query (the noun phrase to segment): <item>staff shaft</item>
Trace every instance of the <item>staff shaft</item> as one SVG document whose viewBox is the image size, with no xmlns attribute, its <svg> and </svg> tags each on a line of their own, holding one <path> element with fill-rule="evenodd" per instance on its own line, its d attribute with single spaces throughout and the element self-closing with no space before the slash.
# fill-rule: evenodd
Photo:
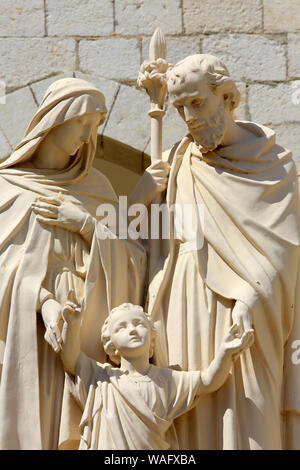
<svg viewBox="0 0 300 470">
<path fill-rule="evenodd" d="M 150 110 L 149 114 L 151 118 L 151 161 L 160 160 L 162 155 L 162 120 L 165 113 L 162 109 L 155 108 Z"/>
</svg>

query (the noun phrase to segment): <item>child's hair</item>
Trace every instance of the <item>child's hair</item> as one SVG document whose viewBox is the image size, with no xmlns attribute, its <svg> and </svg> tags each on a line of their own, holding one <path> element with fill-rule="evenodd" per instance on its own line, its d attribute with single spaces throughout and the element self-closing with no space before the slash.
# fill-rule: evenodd
<svg viewBox="0 0 300 470">
<path fill-rule="evenodd" d="M 133 310 L 137 310 L 141 312 L 145 318 L 151 330 L 151 341 L 149 354 L 149 358 L 151 358 L 153 354 L 154 348 L 155 339 L 157 332 L 153 324 L 153 320 L 149 314 L 145 312 L 141 306 L 130 303 L 124 303 L 119 306 L 111 310 L 102 327 L 101 332 L 101 338 L 105 352 L 109 357 L 111 361 L 118 365 L 120 364 L 120 356 L 116 352 L 116 348 L 111 339 L 111 334 L 110 329 L 112 321 L 112 317 L 114 313 L 121 310 L 128 311 Z"/>
</svg>

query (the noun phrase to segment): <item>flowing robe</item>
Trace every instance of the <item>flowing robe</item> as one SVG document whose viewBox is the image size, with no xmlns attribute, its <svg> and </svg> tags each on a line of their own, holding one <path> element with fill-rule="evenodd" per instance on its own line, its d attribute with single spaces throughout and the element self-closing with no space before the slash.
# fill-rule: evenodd
<svg viewBox="0 0 300 470">
<path fill-rule="evenodd" d="M 281 432 L 281 413 L 292 415 L 299 424 L 300 408 L 299 397 L 300 393 L 299 372 L 291 362 L 291 338 L 299 338 L 299 308 L 295 303 L 299 248 L 299 200 L 296 169 L 290 153 L 276 144 L 274 131 L 253 123 L 238 122 L 257 137 L 253 140 L 217 149 L 203 156 L 188 136 L 162 157 L 172 163 L 166 199 L 168 206 L 189 204 L 196 208 L 199 204 L 204 210 L 203 226 L 204 242 L 200 249 L 193 248 L 184 233 L 175 241 L 174 212 L 170 211 L 170 241 L 152 242 L 153 252 L 157 257 L 155 271 L 151 273 L 148 299 L 149 311 L 157 323 L 160 335 L 155 352 L 155 363 L 161 366 L 177 364 L 185 370 L 205 369 L 213 358 L 225 333 L 232 322 L 232 312 L 236 299 L 245 302 L 251 311 L 255 333 L 255 344 L 237 360 L 227 381 L 219 391 L 201 398 L 195 408 L 175 422 L 180 448 L 187 449 L 279 449 L 296 445 L 289 435 Z"/>
<path fill-rule="evenodd" d="M 55 354 L 43 338 L 45 330 L 40 315 L 36 313 L 41 289 L 46 289 L 56 299 L 63 304 L 66 300 L 70 288 L 74 289 L 78 303 L 83 300 L 85 293 L 85 280 L 94 300 L 97 304 L 96 309 L 87 310 L 82 341 L 88 353 L 97 356 L 100 328 L 107 315 L 109 309 L 129 300 L 135 303 L 142 301 L 145 256 L 142 248 L 136 243 L 125 240 L 109 239 L 101 241 L 94 234 L 92 247 L 78 234 L 72 233 L 60 228 L 52 227 L 47 228 L 38 222 L 30 207 L 41 190 L 40 185 L 35 189 L 31 179 L 28 184 L 28 188 L 24 188 L 26 178 L 21 176 L 22 184 L 15 177 L 12 185 L 5 177 L 1 178 L 1 187 L 5 196 L 2 200 L 0 215 L 2 229 L 0 262 L 2 271 L 0 292 L 1 308 L 1 342 L 5 346 L 3 358 L 0 401 L 1 419 L 1 445 L 3 449 L 18 448 L 30 449 L 48 448 L 52 449 L 57 447 L 60 422 L 62 394 L 64 387 L 64 375 L 59 356 Z M 105 178 L 95 169 L 80 187 L 81 195 L 75 195 L 76 187 L 62 193 L 64 198 L 83 205 L 83 211 L 87 206 L 88 194 L 84 195 L 84 190 L 88 191 L 101 181 L 103 193 Z M 94 209 L 88 207 L 93 215 L 102 198 L 98 196 L 94 202 Z M 98 247 L 105 244 L 105 260 Z M 107 290 L 107 286 L 115 286 L 113 292 Z M 44 188 L 44 194 L 49 196 L 49 192 Z M 97 280 L 95 291 L 92 283 Z M 111 190 L 108 180 L 106 189 Z"/>
<path fill-rule="evenodd" d="M 93 130 L 90 141 L 82 145 L 66 169 L 60 170 L 36 169 L 31 161 L 38 146 L 52 128 L 73 118 L 91 112 L 105 112 L 104 97 L 94 86 L 83 80 L 70 78 L 56 81 L 48 90 L 22 141 L 8 158 L 0 164 L 0 270 L 1 274 L 0 291 L 0 357 L 1 371 L 0 394 L 0 449 L 56 449 L 59 443 L 71 439 L 76 430 L 76 416 L 65 382 L 63 368 L 59 357 L 44 340 L 45 329 L 39 311 L 41 303 L 50 296 L 64 304 L 70 288 L 74 289 L 77 301 L 82 303 L 84 310 L 81 339 L 82 349 L 92 356 L 103 358 L 103 350 L 99 349 L 99 332 L 109 310 L 123 302 L 142 303 L 144 284 L 145 254 L 139 243 L 115 238 L 100 239 L 97 221 L 97 208 L 103 203 L 110 203 L 118 210 L 117 196 L 107 178 L 92 166 L 97 140 L 97 127 Z M 88 216 L 93 217 L 94 231 L 84 238 L 81 234 L 71 232 L 66 229 L 39 223 L 30 206 L 41 196 L 61 198 L 78 206 Z M 85 301 L 89 295 L 92 302 Z"/>
<path fill-rule="evenodd" d="M 151 365 L 147 375 L 136 377 L 128 376 L 117 368 L 113 368 L 108 364 L 100 364 L 81 353 L 77 362 L 75 383 L 72 388 L 72 392 L 83 411 L 80 427 L 81 440 L 79 450 L 167 450 L 178 446 L 173 427 L 173 420 L 194 405 L 200 381 L 200 371 L 184 372 L 161 368 Z"/>
</svg>

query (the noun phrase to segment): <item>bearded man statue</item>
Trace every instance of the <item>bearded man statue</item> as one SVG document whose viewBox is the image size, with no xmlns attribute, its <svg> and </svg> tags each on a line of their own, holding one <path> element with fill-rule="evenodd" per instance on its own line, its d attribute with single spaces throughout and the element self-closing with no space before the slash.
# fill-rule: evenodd
<svg viewBox="0 0 300 470">
<path fill-rule="evenodd" d="M 165 201 L 169 207 L 185 208 L 189 205 L 203 210 L 203 223 L 197 225 L 195 239 L 204 239 L 202 244 L 192 243 L 184 228 L 180 236 L 176 235 L 176 211 L 170 210 L 170 240 L 157 240 L 158 246 L 151 255 L 155 268 L 150 277 L 148 308 L 157 324 L 159 333 L 154 360 L 159 366 L 178 365 L 183 370 L 194 370 L 206 368 L 212 360 L 223 336 L 232 323 L 238 324 L 240 334 L 253 327 L 255 333 L 255 341 L 252 347 L 236 360 L 228 380 L 220 390 L 200 398 L 196 407 L 175 421 L 180 449 L 268 449 L 299 448 L 300 392 L 299 367 L 291 361 L 296 338 L 300 339 L 299 303 L 296 298 L 299 249 L 299 200 L 296 168 L 290 152 L 276 143 L 275 132 L 257 123 L 234 120 L 233 112 L 239 103 L 239 92 L 226 67 L 218 58 L 204 53 L 187 57 L 168 72 L 167 79 L 170 100 L 188 126 L 189 134 L 163 154 L 163 159 L 171 165 Z"/>
</svg>

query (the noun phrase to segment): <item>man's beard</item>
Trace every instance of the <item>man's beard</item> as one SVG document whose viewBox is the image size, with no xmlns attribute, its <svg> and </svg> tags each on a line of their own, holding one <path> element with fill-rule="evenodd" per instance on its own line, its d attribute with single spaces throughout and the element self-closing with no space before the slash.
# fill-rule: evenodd
<svg viewBox="0 0 300 470">
<path fill-rule="evenodd" d="M 219 146 L 223 139 L 226 129 L 226 123 L 224 107 L 220 104 L 215 114 L 212 118 L 206 119 L 201 121 L 205 125 L 199 129 L 189 129 L 191 134 L 193 137 L 196 144 L 202 152 L 200 153 L 206 153 L 215 149 Z"/>
</svg>

